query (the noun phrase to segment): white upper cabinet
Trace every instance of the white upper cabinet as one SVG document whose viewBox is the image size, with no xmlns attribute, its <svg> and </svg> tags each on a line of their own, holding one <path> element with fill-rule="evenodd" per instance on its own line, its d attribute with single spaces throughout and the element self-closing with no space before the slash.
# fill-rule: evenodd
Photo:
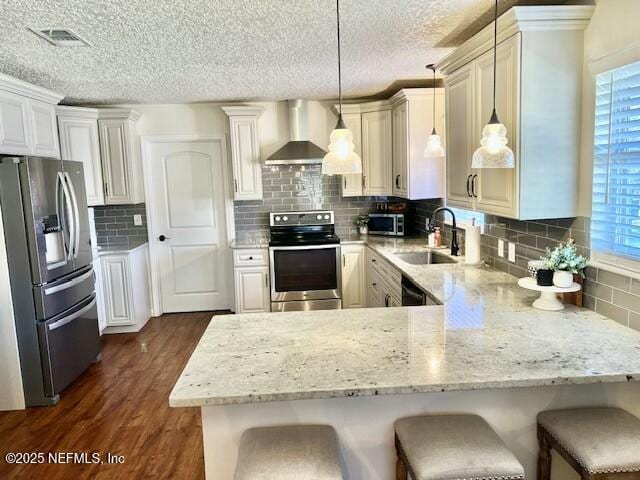
<svg viewBox="0 0 640 480">
<path fill-rule="evenodd" d="M 99 144 L 98 121 L 98 109 L 60 106 L 55 109 L 57 114 L 61 156 L 62 160 L 70 160 L 82 162 L 84 171 L 87 200 L 89 206 L 97 206 L 104 205 L 104 197 L 102 169 Z"/>
<path fill-rule="evenodd" d="M 59 158 L 59 152 L 58 137 L 56 123 L 55 106 L 64 96 L 13 78 L 6 75 L 0 74 L 0 153 L 5 154 L 44 156 Z"/>
<path fill-rule="evenodd" d="M 477 210 L 485 213 L 524 220 L 577 216 L 578 173 L 580 150 L 581 104 L 583 56 L 583 32 L 595 8 L 588 5 L 563 5 L 558 6 L 531 6 L 513 7 L 498 19 L 497 80 L 497 114 L 508 130 L 508 139 L 515 156 L 515 169 L 470 169 L 471 158 L 480 141 L 482 129 L 490 119 L 493 100 L 493 23 L 471 38 L 437 65 L 445 75 L 447 114 L 447 204 Z"/>
<path fill-rule="evenodd" d="M 474 84 L 473 79 L 474 72 L 473 65 L 465 65 L 447 77 L 446 94 L 447 126 L 447 147 L 446 154 L 447 164 L 446 185 L 448 205 L 469 209 L 473 207 L 472 203 L 473 199 L 470 188 L 470 182 L 472 175 L 470 170 L 471 160 L 474 151 L 475 125 L 473 95 Z"/>
<path fill-rule="evenodd" d="M 444 197 L 445 165 L 445 158 L 425 158 L 424 153 L 428 138 L 434 127 L 434 89 L 420 89 L 402 89 L 390 99 L 393 109 L 392 113 L 393 133 L 393 195 L 411 200 L 437 198 Z M 443 89 L 439 88 L 435 90 L 435 105 L 436 109 L 435 122 L 436 131 L 444 138 L 445 133 L 444 118 L 444 94 Z"/>
<path fill-rule="evenodd" d="M 105 204 L 134 204 L 144 202 L 144 191 L 139 138 L 137 133 L 136 122 L 140 118 L 140 114 L 134 110 L 124 109 L 98 109 L 98 121 L 104 191 Z"/>
<path fill-rule="evenodd" d="M 260 155 L 258 120 L 264 110 L 262 107 L 250 106 L 229 106 L 222 108 L 229 117 L 230 125 L 230 135 L 234 190 L 234 200 L 259 200 L 263 198 L 262 187 L 262 165 Z"/>
<path fill-rule="evenodd" d="M 343 113 L 343 120 L 348 129 L 350 129 L 353 135 L 354 150 L 360 157 L 362 160 L 362 123 L 360 113 Z M 352 174 L 350 175 L 343 175 L 341 181 L 341 192 L 343 197 L 362 196 L 363 192 L 362 187 L 362 174 Z"/>
<path fill-rule="evenodd" d="M 362 151 L 363 173 L 363 194 L 369 196 L 387 196 L 392 194 L 392 117 L 390 108 L 382 110 L 366 111 L 362 113 Z"/>
</svg>

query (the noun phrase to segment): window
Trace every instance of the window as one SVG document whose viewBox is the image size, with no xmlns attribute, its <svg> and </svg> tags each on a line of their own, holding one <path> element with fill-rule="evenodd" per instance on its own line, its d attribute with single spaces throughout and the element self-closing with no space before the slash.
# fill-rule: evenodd
<svg viewBox="0 0 640 480">
<path fill-rule="evenodd" d="M 592 251 L 594 259 L 624 267 L 636 269 L 640 266 L 640 63 L 638 62 L 597 76 L 596 83 L 592 217 L 591 222 Z"/>
<path fill-rule="evenodd" d="M 480 226 L 484 224 L 485 214 L 477 212 L 449 206 L 449 207 L 455 214 L 457 223 L 461 226 L 471 225 L 473 220 L 475 219 L 475 225 Z M 450 216 L 446 216 L 446 220 L 450 220 Z"/>
</svg>

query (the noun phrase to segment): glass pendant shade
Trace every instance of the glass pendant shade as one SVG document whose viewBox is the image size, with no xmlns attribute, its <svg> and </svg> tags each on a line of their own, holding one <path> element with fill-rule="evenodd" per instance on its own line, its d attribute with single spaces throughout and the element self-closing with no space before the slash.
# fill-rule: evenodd
<svg viewBox="0 0 640 480">
<path fill-rule="evenodd" d="M 444 157 L 445 153 L 442 145 L 442 141 L 440 136 L 434 128 L 431 134 L 427 138 L 427 143 L 424 152 L 424 158 L 433 158 Z"/>
<path fill-rule="evenodd" d="M 471 168 L 514 168 L 514 155 L 512 150 L 508 147 L 507 130 L 504 124 L 491 122 L 484 127 L 482 133 L 481 146 L 473 154 Z"/>
<path fill-rule="evenodd" d="M 322 175 L 341 175 L 362 173 L 362 164 L 360 156 L 355 151 L 355 146 L 353 142 L 353 134 L 344 124 L 340 118 L 337 126 L 330 135 L 330 139 L 329 152 L 324 156 L 322 164 Z"/>
</svg>

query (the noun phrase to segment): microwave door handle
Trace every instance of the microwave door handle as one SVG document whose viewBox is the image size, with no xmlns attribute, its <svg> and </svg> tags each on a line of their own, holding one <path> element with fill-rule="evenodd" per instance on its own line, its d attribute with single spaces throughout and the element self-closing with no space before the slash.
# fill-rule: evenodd
<svg viewBox="0 0 640 480">
<path fill-rule="evenodd" d="M 78 203 L 76 194 L 74 186 L 71 178 L 68 172 L 63 172 L 71 195 L 71 199 L 73 207 L 73 226 L 74 244 L 73 259 L 78 257 L 80 238 L 80 220 Z"/>
</svg>

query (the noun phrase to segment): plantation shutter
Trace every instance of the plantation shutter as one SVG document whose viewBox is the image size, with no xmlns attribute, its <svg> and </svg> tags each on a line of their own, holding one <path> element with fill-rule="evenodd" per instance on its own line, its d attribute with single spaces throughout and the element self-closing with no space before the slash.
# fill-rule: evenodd
<svg viewBox="0 0 640 480">
<path fill-rule="evenodd" d="M 593 198 L 591 228 L 593 257 L 603 261 L 628 267 L 631 259 L 633 267 L 638 267 L 632 260 L 640 260 L 640 62 L 638 62 L 597 76 L 596 81 L 593 188 Z"/>
</svg>

